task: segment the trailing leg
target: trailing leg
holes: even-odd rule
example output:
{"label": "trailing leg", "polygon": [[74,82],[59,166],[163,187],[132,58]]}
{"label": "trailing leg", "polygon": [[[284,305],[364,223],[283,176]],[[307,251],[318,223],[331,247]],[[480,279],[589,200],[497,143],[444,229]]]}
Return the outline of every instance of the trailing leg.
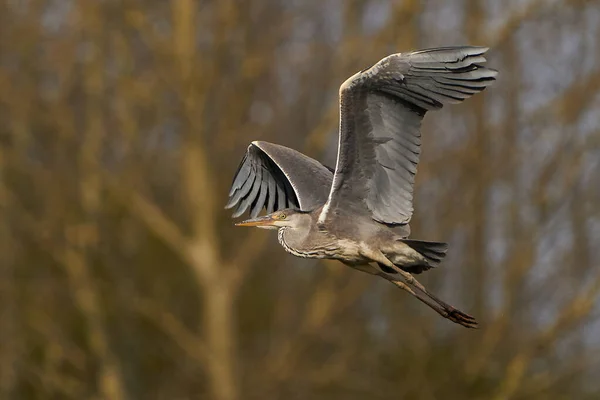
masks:
{"label": "trailing leg", "polygon": [[468,328],[479,328],[475,318],[441,301],[434,296],[427,292],[416,291],[411,288],[404,282],[394,279],[387,274],[379,274],[384,278],[392,283],[396,286],[406,291],[431,308],[443,317]]}
{"label": "trailing leg", "polygon": [[[432,294],[419,282],[409,273],[401,269],[396,266],[380,252],[375,252],[369,256],[378,263],[396,271],[400,276],[390,274],[382,271],[379,275],[390,281],[403,290],[407,291],[418,299],[426,304],[444,317],[463,326],[470,328],[477,328],[477,323],[475,318],[453,307],[442,301]],[[407,284],[413,287],[408,287]]]}

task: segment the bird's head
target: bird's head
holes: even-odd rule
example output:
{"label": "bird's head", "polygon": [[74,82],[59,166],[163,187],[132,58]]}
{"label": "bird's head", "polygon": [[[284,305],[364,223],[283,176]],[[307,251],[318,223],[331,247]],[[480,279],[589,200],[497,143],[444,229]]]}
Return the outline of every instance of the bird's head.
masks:
{"label": "bird's head", "polygon": [[284,209],[259,217],[246,220],[235,224],[237,226],[251,226],[266,229],[276,229],[284,227],[298,228],[310,222],[310,215],[307,213],[292,209]]}

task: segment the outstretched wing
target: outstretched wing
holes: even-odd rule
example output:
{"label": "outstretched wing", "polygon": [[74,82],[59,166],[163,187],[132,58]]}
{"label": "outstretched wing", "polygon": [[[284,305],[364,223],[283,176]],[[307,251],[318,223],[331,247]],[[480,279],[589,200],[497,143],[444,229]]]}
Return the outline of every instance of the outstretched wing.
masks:
{"label": "outstretched wing", "polygon": [[324,204],[329,193],[333,177],[333,172],[322,164],[315,160],[297,151],[283,146],[261,141],[254,141],[250,145],[235,175],[229,195],[229,201],[225,208],[232,208],[237,205],[233,218],[242,215],[250,206],[250,217],[255,218],[264,207],[268,213],[286,208],[295,208],[305,211],[310,211]]}
{"label": "outstretched wing", "polygon": [[340,89],[340,132],[336,170],[328,200],[319,218],[320,223],[325,221],[332,209],[352,210],[369,214],[374,220],[390,225],[409,223],[413,210],[413,185],[420,154],[420,126],[426,111],[440,109],[446,103],[458,103],[483,90],[495,80],[497,71],[480,66],[486,61],[483,55],[488,49],[480,47],[446,47],[388,56],[370,68],[356,74],[343,83]]}

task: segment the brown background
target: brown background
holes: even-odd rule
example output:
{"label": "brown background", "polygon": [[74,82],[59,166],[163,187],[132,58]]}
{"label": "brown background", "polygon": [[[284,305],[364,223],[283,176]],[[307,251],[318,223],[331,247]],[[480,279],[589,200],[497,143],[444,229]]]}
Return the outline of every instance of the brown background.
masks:
{"label": "brown background", "polygon": [[[498,399],[600,399],[600,95],[600,1],[371,0],[139,1],[2,0],[0,8],[0,399],[9,399]],[[273,233],[233,227],[229,212],[223,210],[232,176],[250,140],[260,139],[288,145],[333,165],[336,152],[337,88],[348,76],[389,54],[418,48],[465,43],[491,46],[489,65],[501,70],[496,86],[465,103],[428,115],[423,130],[424,149],[416,186],[416,214],[411,227],[415,238],[449,241],[451,247],[446,263],[420,279],[437,294],[480,319],[482,328],[475,332],[450,323],[388,283],[337,263],[295,259],[280,248]]]}

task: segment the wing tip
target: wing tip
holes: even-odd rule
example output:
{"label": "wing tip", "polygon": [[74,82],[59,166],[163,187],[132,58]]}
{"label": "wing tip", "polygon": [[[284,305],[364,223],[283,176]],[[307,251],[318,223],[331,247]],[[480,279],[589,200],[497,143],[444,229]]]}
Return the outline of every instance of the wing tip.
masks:
{"label": "wing tip", "polygon": [[241,216],[245,211],[245,209],[241,210],[237,210],[232,214],[232,218],[237,218]]}
{"label": "wing tip", "polygon": [[481,67],[489,71],[489,73],[494,80],[499,73],[499,71],[497,69],[485,67]]}
{"label": "wing tip", "polygon": [[[281,194],[284,202],[283,207],[287,206],[287,201],[295,203],[297,195],[295,190],[289,182],[289,178],[277,161],[275,156],[283,149],[301,154],[289,148],[260,140],[255,140],[250,143],[234,177],[229,193],[228,202],[223,209],[229,209],[237,207],[231,217],[236,218],[248,211],[251,217],[256,217],[263,208],[268,208],[270,203],[266,201],[267,197],[274,199]],[[252,172],[247,173],[243,176],[239,174],[249,169],[256,171],[256,175],[249,176]],[[285,179],[289,183],[276,183],[277,179]],[[274,173],[282,176],[278,178],[270,175]],[[273,205],[269,206],[273,209],[275,200],[269,200]],[[271,193],[275,189],[277,194]],[[277,173],[272,169],[276,167]],[[272,185],[268,180],[273,180]]]}
{"label": "wing tip", "polygon": [[480,55],[485,53],[490,50],[490,46],[470,45],[451,45],[449,46],[444,46],[434,47],[401,53],[397,54],[415,54],[436,52],[457,51],[469,51],[469,55]]}
{"label": "wing tip", "polygon": [[227,210],[233,208],[237,202],[236,203],[232,203],[230,198],[230,201],[225,205],[223,209]]}

